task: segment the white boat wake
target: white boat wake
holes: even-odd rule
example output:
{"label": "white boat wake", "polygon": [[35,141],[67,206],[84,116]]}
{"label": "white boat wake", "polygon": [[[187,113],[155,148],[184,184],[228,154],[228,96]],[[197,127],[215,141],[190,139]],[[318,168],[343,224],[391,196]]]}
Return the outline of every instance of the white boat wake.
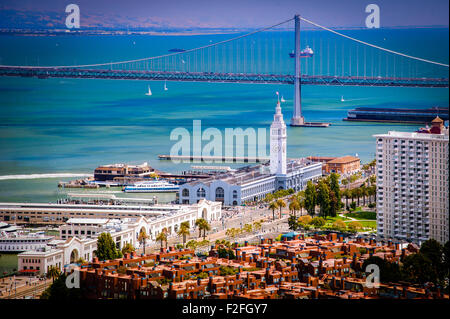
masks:
{"label": "white boat wake", "polygon": [[6,175],[0,176],[0,180],[14,180],[33,179],[56,178],[77,177],[90,177],[94,176],[92,174],[80,173],[50,173],[46,174],[38,174],[10,175]]}

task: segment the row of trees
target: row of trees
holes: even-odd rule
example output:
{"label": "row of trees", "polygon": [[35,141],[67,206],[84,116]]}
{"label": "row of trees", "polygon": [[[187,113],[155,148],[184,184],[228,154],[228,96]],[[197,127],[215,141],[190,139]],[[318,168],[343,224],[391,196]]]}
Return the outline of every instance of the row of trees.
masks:
{"label": "row of trees", "polygon": [[350,198],[352,203],[356,197],[357,200],[357,205],[360,206],[360,200],[362,197],[363,204],[365,207],[367,198],[369,202],[375,202],[376,200],[376,187],[375,183],[371,183],[368,187],[364,182],[364,184],[357,188],[350,189],[346,189],[342,191],[342,196],[345,197],[346,201],[346,207],[350,207],[348,202]]}
{"label": "row of trees", "polygon": [[[188,221],[180,223],[180,227],[177,232],[177,235],[182,238],[182,247],[186,247],[187,238],[190,234],[190,225]],[[199,232],[199,237],[201,237],[203,231],[203,240],[205,240],[206,232],[212,230],[210,225],[205,219],[201,218],[196,220],[195,224],[198,228]],[[157,236],[155,240],[160,242],[162,248],[165,242],[166,249],[168,245],[168,237],[169,233],[167,228],[163,228]],[[145,255],[146,240],[150,237],[145,233],[147,232],[143,228],[138,237],[138,241],[143,245],[143,251]]]}
{"label": "row of trees", "polygon": [[341,220],[337,220],[333,222],[333,224],[326,226],[326,222],[325,218],[317,216],[313,218],[309,215],[302,216],[297,219],[295,215],[291,215],[288,220],[289,229],[294,231],[300,228],[300,227],[306,230],[308,230],[312,228],[321,229],[325,228],[331,230],[335,230],[341,232],[348,232],[355,233],[363,229],[363,225],[357,221],[353,221],[346,223]]}
{"label": "row of trees", "polygon": [[316,206],[319,206],[319,216],[324,217],[330,216],[335,217],[342,206],[341,199],[341,193],[339,185],[339,175],[334,173],[333,173],[325,178],[320,179],[315,186],[312,181],[308,181],[307,186],[304,192],[304,206],[310,216],[314,216],[316,212]]}
{"label": "row of trees", "polygon": [[249,234],[253,232],[253,231],[257,231],[261,229],[262,225],[262,221],[256,221],[252,223],[254,224],[245,224],[242,228],[230,228],[226,230],[226,236],[230,238],[235,238],[241,235]]}

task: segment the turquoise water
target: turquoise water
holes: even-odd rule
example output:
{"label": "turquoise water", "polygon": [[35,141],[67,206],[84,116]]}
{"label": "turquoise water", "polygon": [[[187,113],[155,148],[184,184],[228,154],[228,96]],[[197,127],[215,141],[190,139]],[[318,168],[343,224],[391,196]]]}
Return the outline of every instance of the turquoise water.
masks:
{"label": "turquoise water", "polygon": [[17,254],[9,254],[1,253],[0,256],[0,275],[12,273],[15,270],[17,270],[18,264],[18,258]]}
{"label": "turquoise water", "polygon": [[[275,91],[279,91],[287,101],[283,105],[284,116],[288,123],[292,115],[293,87],[286,85],[196,83],[167,82],[168,91],[163,91],[164,82],[151,82],[152,97],[145,96],[148,82],[140,81],[76,79],[50,79],[14,78],[0,77],[0,201],[53,201],[59,196],[57,182],[74,178],[17,179],[2,180],[2,176],[24,174],[92,173],[94,168],[101,164],[120,162],[137,163],[147,162],[155,168],[175,172],[189,168],[190,164],[174,164],[156,159],[158,154],[168,154],[174,142],[168,139],[173,128],[182,127],[192,130],[192,120],[202,120],[202,128],[215,127],[222,131],[226,128],[268,128],[272,120],[276,100]],[[327,128],[288,128],[288,157],[315,156],[337,156],[358,153],[364,163],[373,159],[375,151],[373,135],[391,130],[416,130],[418,125],[368,123],[354,123],[342,121],[348,110],[358,106],[377,106],[417,108],[437,106],[449,107],[448,89],[303,86],[302,91],[303,114],[308,121],[324,121],[333,124]],[[178,47],[189,48],[231,37],[226,35],[202,36],[113,36],[0,37],[0,64],[31,64],[38,65],[84,63],[93,63],[143,57],[166,53],[169,48]],[[384,43],[393,49],[448,63],[448,30],[414,30],[355,31],[360,38],[377,43]],[[290,36],[286,33],[282,52],[286,55],[292,47],[289,43]],[[303,43],[311,43],[315,33],[302,38]],[[289,70],[290,59],[286,57],[280,65]],[[418,70],[426,75],[432,69],[423,65]],[[317,59],[314,72],[318,72],[321,63]],[[311,64],[305,70],[312,74]],[[339,102],[342,95],[346,102]],[[443,76],[441,70],[434,73]],[[318,37],[313,43],[320,43]]]}

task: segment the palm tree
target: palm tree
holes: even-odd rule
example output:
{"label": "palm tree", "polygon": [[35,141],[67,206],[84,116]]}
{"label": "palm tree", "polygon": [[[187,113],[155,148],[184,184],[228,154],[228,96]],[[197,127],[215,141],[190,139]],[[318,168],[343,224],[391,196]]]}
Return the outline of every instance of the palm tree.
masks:
{"label": "palm tree", "polygon": [[361,188],[361,192],[363,199],[363,204],[365,207],[366,203],[366,196],[368,196],[369,192],[367,187],[366,186],[362,186]]}
{"label": "palm tree", "polygon": [[58,278],[60,276],[61,272],[59,268],[55,266],[50,266],[47,273],[47,276],[52,278],[52,282],[54,282],[55,278]]}
{"label": "palm tree", "polygon": [[145,228],[142,228],[139,234],[138,239],[139,243],[143,243],[143,252],[145,256],[145,253],[146,241],[149,237],[146,232]]}
{"label": "palm tree", "polygon": [[199,219],[197,219],[195,223],[198,226],[199,230],[199,237],[201,236],[201,232],[203,229],[203,239],[205,240],[206,235],[206,231],[212,230],[210,225],[205,219],[201,218]]}
{"label": "palm tree", "polygon": [[167,248],[167,235],[166,231],[167,232],[166,228],[163,228],[161,232],[160,232],[156,238],[156,241],[160,241],[161,245],[161,248],[163,248],[163,242],[166,242],[166,250]]}
{"label": "palm tree", "polygon": [[345,189],[342,193],[343,197],[344,196],[346,200],[346,207],[348,207],[348,200],[350,196],[350,192],[349,189]]}
{"label": "palm tree", "polygon": [[300,205],[298,201],[297,200],[293,200],[295,201],[290,202],[289,206],[289,210],[294,212],[294,216],[296,217],[296,211],[299,210],[300,210]]}
{"label": "palm tree", "polygon": [[283,199],[278,199],[276,202],[278,207],[280,211],[280,220],[282,216],[282,208],[286,207],[286,204]]}
{"label": "palm tree", "polygon": [[353,189],[353,191],[355,195],[357,198],[357,205],[360,206],[360,200],[361,192],[361,188],[357,188]]}
{"label": "palm tree", "polygon": [[271,209],[273,213],[273,220],[275,220],[275,213],[274,215],[275,210],[279,207],[278,206],[277,202],[273,201],[275,202],[271,202],[269,206],[269,209]]}
{"label": "palm tree", "polygon": [[180,237],[181,235],[183,239],[183,247],[185,247],[186,239],[186,238],[190,233],[190,226],[188,221],[187,221],[180,223],[180,228],[177,233]]}

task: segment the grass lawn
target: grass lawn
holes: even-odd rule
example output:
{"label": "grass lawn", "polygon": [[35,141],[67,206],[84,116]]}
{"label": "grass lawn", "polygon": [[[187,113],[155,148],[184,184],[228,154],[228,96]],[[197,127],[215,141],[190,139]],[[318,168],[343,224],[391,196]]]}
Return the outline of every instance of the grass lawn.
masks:
{"label": "grass lawn", "polygon": [[351,217],[360,220],[376,220],[376,212],[364,211],[356,211],[358,212],[353,212],[345,214],[345,216]]}
{"label": "grass lawn", "polygon": [[371,229],[376,229],[376,221],[359,221],[360,224],[364,227],[373,228]]}
{"label": "grass lawn", "polygon": [[326,220],[326,224],[323,226],[331,226],[335,221],[340,220],[345,221],[343,222],[352,221],[349,218],[338,216],[334,217],[327,217]]}

